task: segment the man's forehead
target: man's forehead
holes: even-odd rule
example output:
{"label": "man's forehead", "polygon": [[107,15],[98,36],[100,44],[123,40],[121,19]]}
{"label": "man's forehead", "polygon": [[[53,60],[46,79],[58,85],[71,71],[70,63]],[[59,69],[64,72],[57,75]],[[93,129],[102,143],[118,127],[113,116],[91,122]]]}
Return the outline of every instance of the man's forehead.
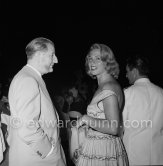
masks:
{"label": "man's forehead", "polygon": [[49,51],[55,52],[55,49],[53,45],[51,44],[47,44],[47,47]]}

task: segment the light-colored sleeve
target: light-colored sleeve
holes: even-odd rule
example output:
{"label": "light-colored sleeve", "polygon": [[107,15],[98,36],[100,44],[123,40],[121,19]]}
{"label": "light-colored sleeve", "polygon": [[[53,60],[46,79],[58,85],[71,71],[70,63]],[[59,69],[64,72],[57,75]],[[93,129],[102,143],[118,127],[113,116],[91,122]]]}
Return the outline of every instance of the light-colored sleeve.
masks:
{"label": "light-colored sleeve", "polygon": [[132,89],[128,88],[124,90],[124,95],[125,99],[124,103],[125,101],[124,105],[123,114],[123,120],[124,122],[127,118],[128,109],[130,105],[131,94],[131,90]]}
{"label": "light-colored sleeve", "polygon": [[3,152],[4,152],[6,148],[3,135],[1,128],[1,122],[0,124],[0,164],[2,162],[3,158]]}
{"label": "light-colored sleeve", "polygon": [[[39,122],[40,115],[41,111],[41,101],[39,87],[37,81],[30,77],[26,77],[26,78],[21,79],[18,84],[17,86],[16,84],[12,97],[14,98],[13,103],[14,101],[14,107],[10,109],[15,109],[16,111],[17,117],[19,121],[20,119],[20,126],[18,127],[17,128],[19,136],[23,142],[30,146],[41,158],[45,158],[50,151],[52,146],[46,134],[42,128]],[[13,102],[11,105],[12,106]]]}
{"label": "light-colored sleeve", "polygon": [[125,127],[128,122],[128,112],[130,108],[131,98],[132,97],[131,94],[132,94],[131,91],[131,87],[124,89],[124,99],[125,97],[124,105],[122,113],[122,121],[121,132],[121,136],[122,138],[125,130]]}
{"label": "light-colored sleeve", "polygon": [[10,122],[10,115],[9,115],[2,113],[1,116],[1,123],[3,123],[8,126]]}

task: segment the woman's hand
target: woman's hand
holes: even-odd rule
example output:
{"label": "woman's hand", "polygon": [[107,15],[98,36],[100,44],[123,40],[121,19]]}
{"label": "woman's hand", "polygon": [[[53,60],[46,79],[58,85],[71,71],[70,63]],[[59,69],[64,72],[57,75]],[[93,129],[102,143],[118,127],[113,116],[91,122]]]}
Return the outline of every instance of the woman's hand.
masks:
{"label": "woman's hand", "polygon": [[89,126],[89,125],[91,118],[87,115],[83,115],[82,117],[78,119],[77,124],[77,128],[81,127],[81,126],[85,125]]}

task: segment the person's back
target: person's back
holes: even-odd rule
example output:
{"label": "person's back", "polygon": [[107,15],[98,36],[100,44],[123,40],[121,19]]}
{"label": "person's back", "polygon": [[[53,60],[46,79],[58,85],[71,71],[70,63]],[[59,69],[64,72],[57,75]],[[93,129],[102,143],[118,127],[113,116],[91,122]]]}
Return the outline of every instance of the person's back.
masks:
{"label": "person's back", "polygon": [[[123,118],[125,130],[124,131],[123,141],[128,155],[130,165],[156,165],[163,164],[163,157],[162,159],[163,151],[163,136],[162,131],[163,127],[163,123],[162,119],[163,115],[163,89],[152,83],[150,81],[147,77],[141,75],[140,71],[140,63],[139,66],[131,66],[135,63],[130,63],[127,67],[127,75],[129,82],[135,84],[128,88],[124,91],[125,95],[125,104],[123,112]],[[141,62],[140,61],[141,59],[137,57],[136,62]]]}
{"label": "person's back", "polygon": [[[128,104],[131,100],[131,103],[126,106],[128,106],[127,111],[124,111],[124,117],[126,117],[126,119],[124,119],[125,131],[123,139],[127,149],[129,157],[131,163],[133,162],[145,164],[154,164],[158,162],[159,160],[159,155],[162,156],[163,152],[163,136],[161,132],[163,132],[161,130],[163,126],[163,121],[161,120],[163,116],[163,90],[157,86],[148,81],[146,82],[139,80],[141,82],[136,82],[133,86],[125,90],[125,95],[128,102]],[[138,162],[137,158],[141,159]],[[161,148],[160,150],[158,149]]]}
{"label": "person's back", "polygon": [[162,119],[163,115],[163,89],[151,83],[150,82],[147,88],[148,88],[147,92],[148,90],[150,100],[149,107],[151,119],[151,129],[152,135],[150,144],[150,148],[151,163],[149,163],[153,165],[156,164],[163,164],[163,128],[163,123]]}

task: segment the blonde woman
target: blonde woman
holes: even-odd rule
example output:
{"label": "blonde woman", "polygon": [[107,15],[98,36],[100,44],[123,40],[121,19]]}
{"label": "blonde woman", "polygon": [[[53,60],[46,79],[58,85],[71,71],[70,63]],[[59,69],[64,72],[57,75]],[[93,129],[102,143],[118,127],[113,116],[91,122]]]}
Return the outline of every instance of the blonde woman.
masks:
{"label": "blonde woman", "polygon": [[122,108],[123,102],[123,94],[121,88],[116,79],[118,78],[119,72],[119,66],[117,62],[111,49],[107,46],[103,44],[94,44],[90,49],[89,53],[86,57],[86,67],[88,75],[93,78],[97,79],[98,87],[90,103],[87,108],[87,115],[82,116],[78,121],[78,132],[84,124],[87,128],[86,132],[86,136],[84,140],[80,146],[74,154],[75,160],[75,164],[78,166],[124,166],[128,165],[128,161],[127,156],[120,137],[119,138],[120,128],[120,113]]}

